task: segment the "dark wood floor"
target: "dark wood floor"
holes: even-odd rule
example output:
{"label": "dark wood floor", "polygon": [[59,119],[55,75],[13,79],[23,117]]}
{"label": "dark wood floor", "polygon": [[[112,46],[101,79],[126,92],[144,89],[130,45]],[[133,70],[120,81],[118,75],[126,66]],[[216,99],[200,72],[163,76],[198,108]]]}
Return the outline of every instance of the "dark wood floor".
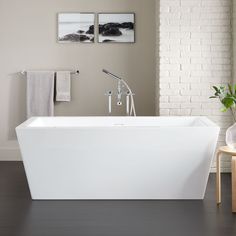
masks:
{"label": "dark wood floor", "polygon": [[0,162],[0,236],[206,236],[236,236],[236,214],[231,214],[231,183],[229,174],[224,174],[222,179],[223,183],[223,202],[221,207],[217,208],[215,201],[215,176],[211,175],[209,181],[206,196],[204,201],[31,201],[24,170],[21,162]]}

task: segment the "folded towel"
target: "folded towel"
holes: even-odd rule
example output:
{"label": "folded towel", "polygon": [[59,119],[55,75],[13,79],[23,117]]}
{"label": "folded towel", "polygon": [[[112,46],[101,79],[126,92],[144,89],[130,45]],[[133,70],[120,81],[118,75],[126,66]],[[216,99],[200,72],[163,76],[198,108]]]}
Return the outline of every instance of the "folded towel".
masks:
{"label": "folded towel", "polygon": [[69,71],[60,71],[56,72],[56,101],[62,101],[67,102],[71,101],[71,72]]}
{"label": "folded towel", "polygon": [[51,71],[31,71],[27,72],[27,117],[29,118],[33,116],[53,116],[54,114],[54,78],[55,72]]}

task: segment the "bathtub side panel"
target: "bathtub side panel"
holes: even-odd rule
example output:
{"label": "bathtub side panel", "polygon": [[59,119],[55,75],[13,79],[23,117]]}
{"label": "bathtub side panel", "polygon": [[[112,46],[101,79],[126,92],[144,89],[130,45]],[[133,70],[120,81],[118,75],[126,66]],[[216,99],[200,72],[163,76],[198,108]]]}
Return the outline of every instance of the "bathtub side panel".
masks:
{"label": "bathtub side panel", "polygon": [[31,193],[33,199],[203,199],[210,167],[219,131],[216,127],[193,128],[163,127],[158,128],[148,127],[111,127],[107,128],[57,129],[24,129],[18,130],[18,136]]}

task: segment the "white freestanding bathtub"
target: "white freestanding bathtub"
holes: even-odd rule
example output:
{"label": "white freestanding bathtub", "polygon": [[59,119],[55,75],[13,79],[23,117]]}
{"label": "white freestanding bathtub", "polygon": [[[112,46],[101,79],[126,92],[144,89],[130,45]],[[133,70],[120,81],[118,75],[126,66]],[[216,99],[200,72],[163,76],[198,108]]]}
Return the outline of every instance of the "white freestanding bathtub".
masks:
{"label": "white freestanding bathtub", "polygon": [[36,117],[28,120],[16,128],[24,165],[32,199],[203,199],[205,192],[211,164],[216,146],[219,132],[219,127],[205,117],[50,117]]}

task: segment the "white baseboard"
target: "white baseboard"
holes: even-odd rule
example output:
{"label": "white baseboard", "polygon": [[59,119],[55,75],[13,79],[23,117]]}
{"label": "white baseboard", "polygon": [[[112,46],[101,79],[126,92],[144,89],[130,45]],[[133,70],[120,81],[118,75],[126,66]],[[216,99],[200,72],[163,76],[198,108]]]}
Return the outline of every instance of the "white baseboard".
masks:
{"label": "white baseboard", "polygon": [[21,151],[17,148],[0,148],[0,161],[22,161],[22,160],[20,152]]}

